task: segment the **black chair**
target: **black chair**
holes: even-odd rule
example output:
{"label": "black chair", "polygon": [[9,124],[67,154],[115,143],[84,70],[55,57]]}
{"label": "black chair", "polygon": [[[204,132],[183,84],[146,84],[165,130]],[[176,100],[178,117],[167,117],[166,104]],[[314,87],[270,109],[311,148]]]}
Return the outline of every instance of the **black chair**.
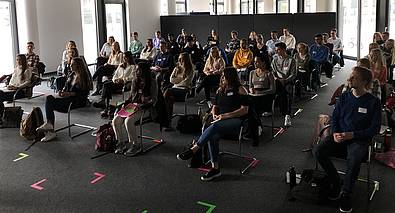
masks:
{"label": "black chair", "polygon": [[[68,107],[67,116],[68,120],[67,126],[62,127],[55,130],[55,132],[61,131],[65,129],[68,129],[68,135],[71,141],[74,138],[91,131],[97,130],[97,128],[95,127],[83,124],[75,123],[71,123],[71,112],[73,108],[72,107],[74,103],[75,102],[71,102]],[[73,135],[72,136],[71,129],[73,127],[77,127],[85,129],[85,130]]]}
{"label": "black chair", "polygon": [[[361,177],[359,176],[357,180],[361,182],[365,182],[367,185],[367,194],[368,202],[372,200],[376,192],[379,191],[380,181],[371,179],[370,175],[371,173],[370,169],[371,165],[371,160],[374,155],[373,151],[373,147],[374,141],[373,139],[368,146],[368,151],[367,155],[363,161],[363,164],[367,165],[366,166],[366,177]],[[317,139],[317,144],[321,142],[323,133],[329,129],[327,128],[331,128],[331,125],[327,125],[321,130],[319,135]],[[332,157],[343,161],[345,161],[346,156],[342,155],[336,155]],[[340,174],[345,175],[345,171],[338,170],[339,175]],[[370,186],[371,184],[375,184],[372,190],[370,190]],[[318,168],[318,162],[315,162],[316,166],[315,166],[317,170]],[[379,134],[384,134],[381,130]]]}

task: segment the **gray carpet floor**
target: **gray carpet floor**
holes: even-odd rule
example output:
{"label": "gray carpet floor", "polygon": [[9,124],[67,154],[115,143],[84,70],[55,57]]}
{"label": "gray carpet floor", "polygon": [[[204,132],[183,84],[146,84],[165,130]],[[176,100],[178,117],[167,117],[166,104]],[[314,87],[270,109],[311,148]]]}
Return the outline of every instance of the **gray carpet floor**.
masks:
{"label": "gray carpet floor", "polygon": [[[307,168],[314,168],[314,162],[311,154],[301,152],[311,141],[315,121],[319,112],[331,113],[331,108],[327,104],[335,88],[346,79],[355,62],[347,61],[346,67],[336,72],[333,79],[322,78],[329,84],[320,90],[318,97],[312,100],[296,102],[295,106],[304,109],[292,121],[293,126],[272,141],[266,128],[259,147],[252,147],[250,142],[243,143],[243,152],[256,157],[261,162],[247,174],[241,175],[238,170],[244,163],[240,159],[228,157],[221,158],[222,176],[219,180],[211,182],[201,182],[200,177],[203,173],[196,169],[187,168],[186,163],[177,160],[176,156],[196,135],[184,135],[177,132],[164,132],[163,137],[166,143],[146,154],[132,158],[111,154],[95,159],[90,158],[98,154],[94,151],[95,138],[88,133],[70,141],[66,131],[59,132],[56,140],[48,143],[37,143],[27,151],[24,150],[32,143],[20,137],[18,129],[0,129],[0,212],[52,212],[78,212],[171,213],[239,212],[276,213],[289,212],[314,213],[329,213],[338,212],[337,203],[320,205],[288,201],[287,196],[290,187],[285,183],[285,173],[290,166],[295,166],[298,173]],[[354,212],[390,213],[395,212],[395,171],[374,161],[371,168],[372,178],[380,180],[380,189],[371,203],[367,203],[366,184],[357,182],[353,196]],[[100,110],[91,107],[72,111],[72,120],[76,122],[96,126],[106,123],[99,115]],[[34,105],[43,108],[45,97],[39,97],[34,99],[17,101],[17,105],[21,105],[29,113]],[[157,124],[150,123],[144,126],[144,133],[156,137],[160,136]],[[67,114],[56,113],[56,127],[66,125]],[[236,142],[222,141],[222,149],[237,151]],[[197,111],[197,98],[188,103],[189,114]],[[52,91],[44,84],[34,89],[51,95]],[[91,181],[98,177],[95,173],[106,175],[92,185]],[[183,103],[176,103],[176,111],[182,112]],[[21,156],[20,152],[29,156],[17,161],[13,161]],[[42,191],[30,186],[42,180],[38,185]],[[276,124],[281,125],[284,119],[277,117]],[[361,176],[366,175],[366,169],[361,167]],[[343,162],[335,162],[340,168],[345,166]]]}

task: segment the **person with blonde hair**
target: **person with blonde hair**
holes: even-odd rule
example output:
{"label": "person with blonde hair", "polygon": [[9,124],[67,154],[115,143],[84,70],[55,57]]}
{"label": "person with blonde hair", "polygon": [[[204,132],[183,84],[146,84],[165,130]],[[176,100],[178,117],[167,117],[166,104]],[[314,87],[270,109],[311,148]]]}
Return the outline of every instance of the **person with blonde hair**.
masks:
{"label": "person with blonde hair", "polygon": [[205,102],[210,101],[210,92],[211,88],[216,87],[219,85],[220,81],[220,77],[223,72],[225,68],[225,62],[223,58],[220,54],[218,47],[212,47],[210,51],[210,53],[204,67],[203,72],[204,73],[200,80],[201,84],[197,87],[196,93],[198,94],[204,87],[205,95],[205,100],[201,101],[201,104]]}
{"label": "person with blonde hair", "polygon": [[383,55],[380,49],[376,48],[377,49],[372,49],[369,54],[369,58],[371,65],[371,70],[373,74],[373,79],[377,79],[380,81],[380,85],[382,86],[387,83],[387,69],[384,63]]}

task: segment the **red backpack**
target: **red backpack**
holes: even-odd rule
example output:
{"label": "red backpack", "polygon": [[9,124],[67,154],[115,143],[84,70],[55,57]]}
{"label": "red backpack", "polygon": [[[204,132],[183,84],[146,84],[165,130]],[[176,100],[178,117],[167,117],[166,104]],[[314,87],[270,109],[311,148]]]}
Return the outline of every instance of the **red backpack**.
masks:
{"label": "red backpack", "polygon": [[96,139],[95,150],[100,151],[107,152],[111,152],[115,150],[116,142],[115,134],[111,124],[111,122],[108,123],[103,125],[98,128],[96,135]]}

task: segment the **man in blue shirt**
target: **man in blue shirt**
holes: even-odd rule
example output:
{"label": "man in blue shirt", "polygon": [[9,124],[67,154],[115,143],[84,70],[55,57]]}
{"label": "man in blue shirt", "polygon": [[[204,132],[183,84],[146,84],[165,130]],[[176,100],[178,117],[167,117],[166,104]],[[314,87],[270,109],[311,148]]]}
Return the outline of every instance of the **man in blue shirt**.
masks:
{"label": "man in blue shirt", "polygon": [[175,65],[173,56],[169,51],[167,42],[161,40],[160,44],[159,49],[160,47],[160,52],[156,55],[152,63],[151,71],[156,73],[156,77],[158,82],[158,86],[162,89],[169,87],[170,83],[170,76],[173,69]]}
{"label": "man in blue shirt", "polygon": [[314,44],[310,46],[310,50],[309,50],[311,57],[311,61],[313,68],[314,66],[314,71],[312,74],[312,83],[313,89],[317,90],[320,85],[320,74],[322,65],[329,61],[329,49],[323,43],[323,36],[322,34],[318,34],[314,36],[315,42]]}
{"label": "man in blue shirt", "polygon": [[[340,212],[351,212],[352,208],[350,200],[350,196],[354,185],[359,173],[361,163],[365,159],[368,152],[368,147],[374,135],[379,132],[381,120],[381,107],[379,99],[367,92],[372,82],[372,74],[370,70],[362,67],[354,67],[352,72],[348,80],[350,86],[353,90],[342,94],[337,102],[333,112],[331,125],[333,134],[328,136],[315,147],[314,151],[314,155],[316,159],[327,174],[331,187],[328,198],[334,200],[340,198]],[[330,156],[344,156],[345,153],[347,156],[347,168],[342,187],[340,189],[341,181],[336,169],[330,159]]]}

